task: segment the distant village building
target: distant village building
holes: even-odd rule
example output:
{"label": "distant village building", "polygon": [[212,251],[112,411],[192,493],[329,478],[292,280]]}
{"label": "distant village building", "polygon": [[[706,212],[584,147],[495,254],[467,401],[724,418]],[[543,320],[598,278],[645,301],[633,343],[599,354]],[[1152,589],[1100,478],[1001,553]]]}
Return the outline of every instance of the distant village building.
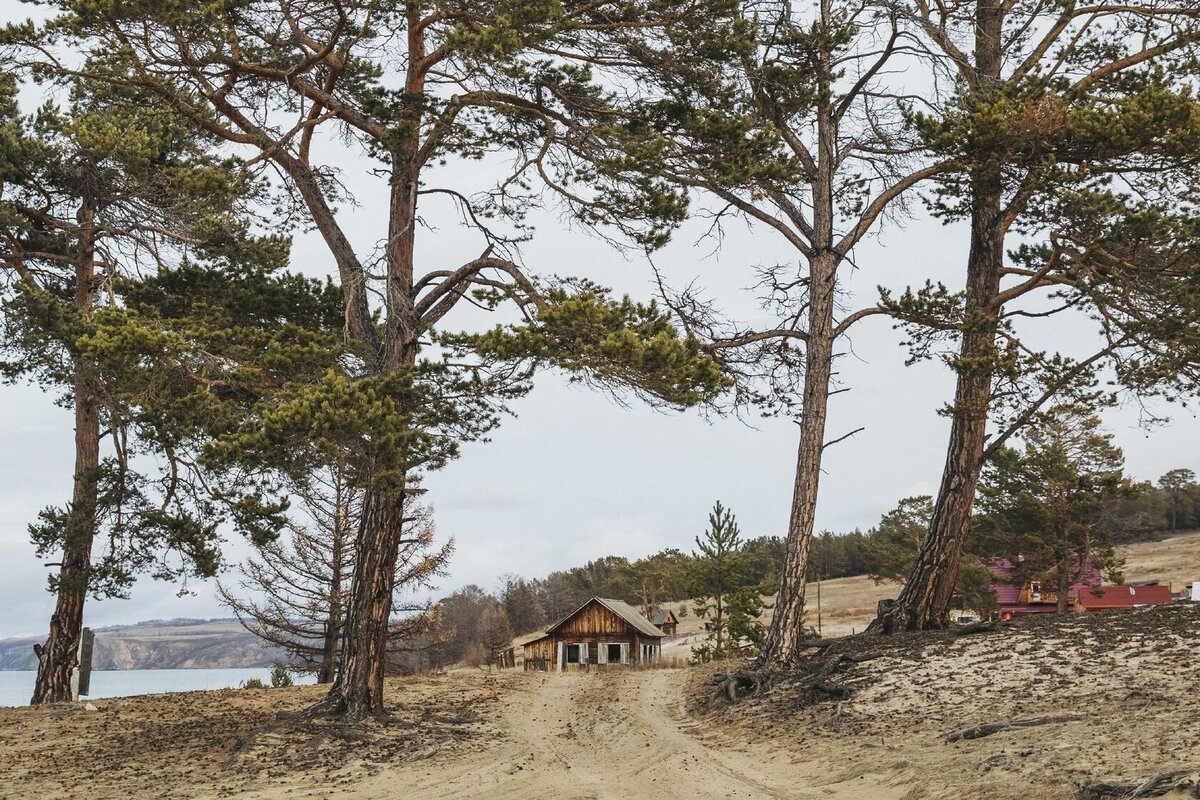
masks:
{"label": "distant village building", "polygon": [[1149,584],[1151,585],[1127,585],[1088,587],[1079,590],[1074,600],[1075,606],[1073,610],[1088,611],[1166,604],[1173,602],[1173,596],[1170,585]]}
{"label": "distant village building", "polygon": [[[1104,586],[1098,569],[1089,565],[1082,580],[1068,587],[1068,610],[1074,612],[1083,612],[1164,604],[1172,602],[1173,598],[1169,584],[1123,585]],[[1008,559],[998,558],[989,563],[989,568],[996,580],[989,586],[996,596],[1000,617],[1007,619],[1022,615],[1057,612],[1058,592],[1036,578],[1028,578],[1022,583],[1013,581],[1019,566]]]}
{"label": "distant village building", "polygon": [[665,636],[672,636],[676,635],[678,623],[678,619],[672,610],[668,609],[659,609],[655,612],[652,622]]}
{"label": "distant village building", "polygon": [[545,633],[524,643],[524,670],[580,670],[655,663],[661,658],[661,641],[665,634],[635,608],[621,600],[593,597],[578,609],[550,627]]}

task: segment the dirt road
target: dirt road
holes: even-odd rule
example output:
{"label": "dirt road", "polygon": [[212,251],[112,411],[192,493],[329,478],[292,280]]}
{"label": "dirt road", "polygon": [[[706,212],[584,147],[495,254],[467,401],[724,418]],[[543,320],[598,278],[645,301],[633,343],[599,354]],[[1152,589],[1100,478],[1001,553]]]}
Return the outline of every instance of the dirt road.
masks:
{"label": "dirt road", "polygon": [[[682,687],[687,677],[681,669],[577,675],[509,673],[500,678],[505,693],[498,741],[481,745],[478,752],[445,760],[438,758],[381,768],[378,774],[335,793],[295,791],[288,796],[375,799],[402,795],[415,800],[520,799],[571,797],[598,800],[610,798],[684,798],[704,800],[708,798],[901,798],[906,792],[873,785],[868,776],[831,784],[820,764],[796,762],[790,752],[748,747],[688,719],[684,712]],[[251,793],[244,798],[267,798],[279,795]]]}

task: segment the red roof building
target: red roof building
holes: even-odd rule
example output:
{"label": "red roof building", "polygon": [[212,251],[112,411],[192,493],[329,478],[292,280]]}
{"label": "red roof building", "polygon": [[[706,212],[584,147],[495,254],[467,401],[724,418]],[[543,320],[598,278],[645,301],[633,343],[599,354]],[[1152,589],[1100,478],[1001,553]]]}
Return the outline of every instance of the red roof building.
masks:
{"label": "red roof building", "polygon": [[1168,604],[1174,600],[1169,583],[1168,585],[1145,585],[1141,586],[1125,585],[1090,587],[1081,588],[1074,599],[1077,610],[1090,611]]}
{"label": "red roof building", "polygon": [[[996,596],[999,613],[1005,620],[1017,615],[1044,613],[1055,613],[1057,609],[1057,592],[1052,588],[1043,587],[1042,580],[1028,579],[1022,584],[1013,583],[1014,578],[1018,573],[1018,565],[1006,558],[995,558],[987,566],[996,579],[989,587]],[[1069,605],[1073,606],[1076,595],[1081,590],[1101,583],[1101,575],[1094,565],[1090,565],[1082,581],[1072,584],[1068,589]]]}

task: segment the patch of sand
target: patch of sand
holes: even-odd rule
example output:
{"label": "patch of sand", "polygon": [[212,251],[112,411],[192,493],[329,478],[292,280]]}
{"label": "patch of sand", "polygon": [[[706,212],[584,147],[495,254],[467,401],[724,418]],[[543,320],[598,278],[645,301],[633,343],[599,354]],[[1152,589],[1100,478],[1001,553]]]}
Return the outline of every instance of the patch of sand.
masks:
{"label": "patch of sand", "polygon": [[[846,642],[849,653],[878,657],[853,665],[829,679],[852,690],[851,698],[840,702],[809,694],[799,686],[799,676],[778,679],[767,693],[734,706],[703,707],[697,702],[693,709],[732,740],[772,740],[780,748],[826,763],[829,777],[842,783],[862,772],[870,781],[905,791],[910,798],[1005,800],[1066,800],[1077,797],[1080,784],[1099,781],[1135,781],[1163,771],[1189,769],[1200,775],[1200,732],[1193,695],[1200,682],[1200,604],[1177,604],[1165,607],[1022,620],[1006,629],[957,638],[942,632]],[[1011,719],[1079,713],[1082,720],[1001,732],[984,738],[949,743],[946,735],[961,728]],[[704,694],[704,671],[696,670],[694,698]],[[814,665],[832,656],[825,653],[813,656]]]}

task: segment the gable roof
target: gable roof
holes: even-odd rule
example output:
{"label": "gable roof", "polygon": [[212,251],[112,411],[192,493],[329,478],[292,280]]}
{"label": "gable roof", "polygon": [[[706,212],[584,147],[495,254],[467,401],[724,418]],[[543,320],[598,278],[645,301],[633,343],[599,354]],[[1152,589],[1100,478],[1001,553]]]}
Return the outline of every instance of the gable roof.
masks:
{"label": "gable roof", "polygon": [[1166,604],[1173,601],[1170,585],[1145,585],[1141,586],[1119,585],[1081,588],[1078,595],[1079,604],[1085,608],[1128,608],[1136,606]]}
{"label": "gable roof", "polygon": [[648,637],[662,638],[666,635],[651,623],[638,609],[623,601],[609,598],[592,597],[582,605],[547,628],[545,633],[535,639],[530,640],[527,644],[550,635],[557,629],[577,614],[592,602],[598,603],[605,608],[615,614],[641,634]]}
{"label": "gable roof", "polygon": [[616,614],[642,634],[646,636],[660,638],[664,636],[663,632],[656,627],[636,608],[621,600],[595,597],[591,599],[598,602],[609,610]]}
{"label": "gable roof", "polygon": [[653,622],[656,625],[661,625],[670,622],[676,622],[678,621],[671,609],[667,608],[659,608],[656,613]]}

